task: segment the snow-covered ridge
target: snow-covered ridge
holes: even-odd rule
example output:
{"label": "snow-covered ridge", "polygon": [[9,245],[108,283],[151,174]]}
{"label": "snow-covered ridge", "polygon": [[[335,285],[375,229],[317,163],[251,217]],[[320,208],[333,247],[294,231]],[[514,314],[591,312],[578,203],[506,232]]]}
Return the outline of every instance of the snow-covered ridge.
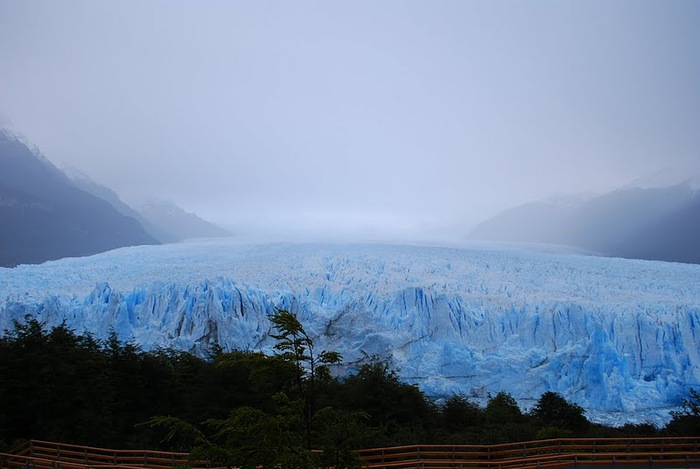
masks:
{"label": "snow-covered ridge", "polygon": [[241,245],[222,240],[159,246],[124,248],[99,255],[0,270],[0,328],[6,329],[29,314],[54,326],[64,321],[77,331],[88,330],[104,338],[113,327],[122,338],[132,337],[145,348],[169,346],[198,351],[216,340],[226,348],[271,350],[268,315],[278,307],[294,310],[322,347],[339,350],[350,363],[366,353],[392,357],[404,379],[418,384],[432,396],[458,392],[480,397],[505,389],[526,405],[550,389],[587,408],[590,416],[607,422],[661,420],[691,386],[700,387],[700,266],[487,247],[452,248],[384,245],[297,244]]}

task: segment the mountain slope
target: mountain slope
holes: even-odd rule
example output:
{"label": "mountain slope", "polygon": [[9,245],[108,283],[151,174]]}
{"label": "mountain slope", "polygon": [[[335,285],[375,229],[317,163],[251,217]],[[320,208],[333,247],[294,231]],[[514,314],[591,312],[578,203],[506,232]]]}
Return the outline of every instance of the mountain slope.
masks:
{"label": "mountain slope", "polygon": [[700,193],[688,185],[682,184],[677,186],[646,188],[628,187],[588,200],[577,205],[563,207],[552,203],[530,203],[504,212],[482,223],[473,230],[468,238],[483,240],[542,243],[566,245],[603,254],[607,256],[693,263],[700,263]]}
{"label": "mountain slope", "polygon": [[622,257],[638,257],[646,259],[661,259],[676,262],[686,262],[700,264],[700,192],[695,192],[691,199],[686,202],[681,206],[658,218],[655,223],[651,223],[643,228],[645,236],[634,236],[623,241],[617,249]]}
{"label": "mountain slope", "polygon": [[192,213],[187,212],[172,203],[152,199],[150,202],[137,208],[139,214],[148,224],[154,228],[158,238],[165,242],[174,242],[197,238],[230,237],[231,233],[225,229],[207,221]]}
{"label": "mountain slope", "polygon": [[186,212],[174,204],[152,199],[148,204],[139,206],[137,210],[123,202],[119,196],[109,188],[97,182],[76,170],[71,170],[69,176],[75,185],[81,189],[93,195],[110,203],[119,213],[137,220],[148,234],[162,243],[177,242],[193,238],[224,237],[231,236],[230,232],[212,223],[206,221],[194,214]]}
{"label": "mountain slope", "polygon": [[135,219],[119,214],[110,204],[79,189],[60,171],[42,156],[33,152],[17,139],[5,132],[0,132],[0,224],[3,228],[0,232],[0,266],[11,266],[23,263],[37,263],[69,256],[84,256],[124,246],[142,244],[154,244],[158,242],[147,234]]}
{"label": "mountain slope", "polygon": [[117,193],[76,170],[71,170],[69,176],[74,184],[79,188],[92,195],[106,201],[120,213],[125,216],[132,218],[138,221],[139,223],[149,235],[161,243],[173,242],[179,240],[178,238],[147,220],[138,212],[130,206],[123,202]]}
{"label": "mountain slope", "polygon": [[504,242],[516,242],[554,244],[566,244],[568,227],[571,223],[572,211],[570,207],[548,202],[532,202],[505,211],[479,224],[470,235],[470,239]]}
{"label": "mountain slope", "polygon": [[687,390],[700,384],[700,266],[519,250],[371,245],[243,245],[214,241],[120,249],[92,257],[0,270],[4,297],[0,297],[0,331],[29,314],[53,326],[65,320],[69,326],[105,338],[113,328],[122,339],[132,337],[144,347],[168,346],[203,352],[215,341],[228,349],[271,350],[269,315],[278,307],[296,312],[320,348],[338,350],[350,366],[368,354],[393,359],[403,379],[417,384],[434,397],[462,393],[478,398],[506,390],[526,406],[546,391],[555,391],[583,406],[596,421],[663,421]]}

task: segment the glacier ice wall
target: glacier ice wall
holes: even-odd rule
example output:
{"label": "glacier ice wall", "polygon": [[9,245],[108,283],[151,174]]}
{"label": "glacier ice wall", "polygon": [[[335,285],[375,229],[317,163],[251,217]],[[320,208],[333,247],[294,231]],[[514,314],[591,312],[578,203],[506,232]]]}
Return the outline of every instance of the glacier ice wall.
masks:
{"label": "glacier ice wall", "polygon": [[147,349],[162,345],[202,352],[215,340],[228,349],[271,350],[269,315],[279,307],[296,312],[320,346],[341,351],[349,364],[370,353],[393,359],[403,379],[419,384],[429,395],[442,396],[461,392],[479,399],[505,389],[526,406],[550,389],[583,406],[596,421],[662,421],[690,387],[700,387],[700,266],[694,265],[603,258],[573,254],[488,246],[454,248],[378,245],[316,245],[294,244],[247,245],[212,241],[120,249],[99,255],[0,270],[0,330],[29,315],[54,326],[64,321],[72,328],[106,337],[113,328],[122,339],[131,338]]}

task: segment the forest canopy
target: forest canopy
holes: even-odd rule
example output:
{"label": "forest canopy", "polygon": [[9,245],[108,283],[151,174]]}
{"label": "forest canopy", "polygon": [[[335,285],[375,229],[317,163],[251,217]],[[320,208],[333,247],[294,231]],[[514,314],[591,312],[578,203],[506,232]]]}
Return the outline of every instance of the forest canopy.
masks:
{"label": "forest canopy", "polygon": [[[544,393],[529,412],[524,412],[506,391],[491,396],[483,408],[464,395],[454,395],[439,401],[428,398],[418,387],[402,382],[391,363],[370,356],[349,376],[333,376],[329,366],[343,359],[335,351],[318,351],[294,315],[281,309],[272,319],[277,346],[274,354],[238,350],[226,351],[215,345],[206,358],[171,349],[144,350],[136,343],[119,340],[114,332],[105,340],[99,340],[87,332],[77,333],[64,325],[48,328],[33,318],[17,324],[0,338],[0,427],[0,449],[5,449],[24,439],[40,439],[113,448],[146,448],[184,451],[227,448],[234,453],[221,455],[222,459],[241,457],[234,452],[267,438],[283,449],[324,449],[326,457],[350,462],[353,449],[408,444],[490,444],[555,437],[574,436],[591,437],[681,435],[698,434],[700,396],[694,390],[663,429],[647,423],[614,428],[588,422],[584,409],[553,392]],[[261,460],[253,458],[245,463],[256,464]]]}

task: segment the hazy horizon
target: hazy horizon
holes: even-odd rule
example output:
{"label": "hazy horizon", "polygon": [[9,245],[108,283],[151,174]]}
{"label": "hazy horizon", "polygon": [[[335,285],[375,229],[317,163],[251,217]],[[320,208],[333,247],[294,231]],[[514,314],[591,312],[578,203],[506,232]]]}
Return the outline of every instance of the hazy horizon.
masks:
{"label": "hazy horizon", "polygon": [[284,231],[300,236],[322,233],[349,239],[456,239],[476,223],[509,207],[558,195],[606,192],[665,170],[700,175],[700,3],[691,1],[491,2],[482,1],[284,2],[86,1],[0,0],[0,125],[22,136],[59,167],[74,167],[117,192],[127,202],[152,197],[168,200],[219,225],[250,228],[250,233]]}

